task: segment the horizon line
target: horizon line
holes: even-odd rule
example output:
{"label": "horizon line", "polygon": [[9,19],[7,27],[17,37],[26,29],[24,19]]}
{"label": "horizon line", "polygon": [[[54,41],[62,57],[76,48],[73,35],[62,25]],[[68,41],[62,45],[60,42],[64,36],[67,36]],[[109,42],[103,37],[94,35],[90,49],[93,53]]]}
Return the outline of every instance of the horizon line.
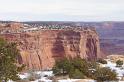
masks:
{"label": "horizon line", "polygon": [[29,20],[25,21],[24,19],[24,21],[14,20],[0,20],[0,22],[124,22],[124,19],[123,21],[119,20],[115,20],[111,21],[112,20],[108,21],[107,20],[99,21],[79,21],[69,20],[63,21],[65,20],[54,20],[56,21],[52,20]]}

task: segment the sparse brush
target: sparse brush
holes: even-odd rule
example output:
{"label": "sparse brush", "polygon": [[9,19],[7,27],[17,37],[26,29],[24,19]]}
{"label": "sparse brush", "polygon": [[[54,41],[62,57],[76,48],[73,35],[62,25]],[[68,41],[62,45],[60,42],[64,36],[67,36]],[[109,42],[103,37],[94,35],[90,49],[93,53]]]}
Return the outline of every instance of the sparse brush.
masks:
{"label": "sparse brush", "polygon": [[52,82],[58,82],[58,80],[54,79],[53,78]]}
{"label": "sparse brush", "polygon": [[41,78],[41,75],[34,72],[35,71],[31,71],[30,70],[29,75],[28,77],[29,81],[34,81]]}
{"label": "sparse brush", "polygon": [[22,80],[15,81],[18,82],[30,82],[30,81],[26,79],[22,79]]}
{"label": "sparse brush", "polygon": [[44,81],[38,80],[38,82],[46,82]]}

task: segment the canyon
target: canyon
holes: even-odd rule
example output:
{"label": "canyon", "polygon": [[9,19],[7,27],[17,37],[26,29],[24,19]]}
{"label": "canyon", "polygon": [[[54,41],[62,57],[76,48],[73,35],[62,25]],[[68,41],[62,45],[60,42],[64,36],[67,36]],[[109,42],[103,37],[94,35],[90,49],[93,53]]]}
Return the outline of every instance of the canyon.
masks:
{"label": "canyon", "polygon": [[[18,48],[20,52],[20,57],[19,55],[18,60],[19,64],[24,64],[26,65],[26,69],[34,69],[38,70],[43,69],[41,70],[51,69],[55,63],[56,60],[59,60],[65,58],[73,59],[71,58],[81,57],[82,59],[93,60],[94,60],[101,57],[100,46],[99,37],[95,29],[88,28],[80,29],[47,29],[37,30],[22,32],[17,32],[18,30],[22,30],[22,29],[24,26],[22,24],[18,23],[12,24],[14,23],[7,25],[9,24],[1,25],[0,28],[1,32],[0,37],[2,37],[8,41],[17,43],[17,48]],[[7,30],[7,32],[3,33],[4,30]]]}

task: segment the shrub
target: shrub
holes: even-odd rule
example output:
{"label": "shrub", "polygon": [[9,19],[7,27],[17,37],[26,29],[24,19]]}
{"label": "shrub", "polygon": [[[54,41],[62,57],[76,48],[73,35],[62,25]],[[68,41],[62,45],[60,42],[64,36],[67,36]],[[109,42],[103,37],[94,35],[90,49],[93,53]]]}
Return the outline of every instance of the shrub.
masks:
{"label": "shrub", "polygon": [[53,78],[52,82],[58,82],[58,80],[54,79]]}
{"label": "shrub", "polygon": [[12,43],[8,42],[1,38],[0,39],[0,82],[5,81],[3,82],[7,82],[9,80],[15,80],[13,81],[19,80],[18,72],[22,71],[22,70],[24,66],[17,66],[16,62],[17,63],[18,62],[17,59],[20,55],[19,50],[18,51],[16,43]]}
{"label": "shrub", "polygon": [[84,59],[78,58],[74,58],[76,59],[71,60],[72,64],[72,71],[76,69],[80,70],[83,74],[87,75],[88,73],[88,62]]}
{"label": "shrub", "polygon": [[44,81],[38,80],[38,82],[46,82]]}
{"label": "shrub", "polygon": [[79,69],[75,69],[75,71],[71,71],[69,74],[69,77],[75,79],[84,79],[84,75]]}
{"label": "shrub", "polygon": [[[102,81],[117,80],[116,76],[117,74],[115,72],[108,68],[101,68],[97,62],[95,61],[87,61],[83,59],[79,58],[74,58],[76,59],[68,60],[64,60],[63,62],[63,60],[56,63],[53,69],[54,69],[53,71],[55,72],[52,72],[56,75],[57,73],[57,75],[61,75],[65,74],[69,75],[70,78],[78,79],[91,78],[97,80],[98,80],[98,82]],[[102,61],[103,63],[103,60]]]}
{"label": "shrub", "polygon": [[[58,60],[53,68],[53,73],[56,75],[63,75],[67,74],[72,78],[83,78],[84,75],[82,74],[87,74],[88,72],[88,65],[86,64],[88,64],[86,60],[80,58],[76,58],[71,60],[66,59],[59,61]],[[78,76],[79,75],[81,76]]]}
{"label": "shrub", "polygon": [[94,76],[96,77],[94,79],[98,81],[98,82],[109,81],[113,81],[117,80],[116,76],[117,76],[116,72],[111,70],[112,69],[104,67],[102,68],[98,68],[95,73]]}
{"label": "shrub", "polygon": [[54,67],[53,68],[53,72],[55,75],[59,75],[64,74],[62,75],[67,74],[68,74],[70,70],[72,65],[71,64],[69,60],[65,58],[66,59],[60,60],[62,61],[57,61]]}
{"label": "shrub", "polygon": [[117,60],[116,63],[117,68],[118,67],[122,67],[123,63],[123,61],[121,60]]}
{"label": "shrub", "polygon": [[99,59],[96,61],[102,64],[107,64],[107,61],[103,59]]}
{"label": "shrub", "polygon": [[51,78],[52,82],[58,82],[57,78],[54,76],[52,77]]}
{"label": "shrub", "polygon": [[22,80],[18,80],[15,82],[31,82],[29,80],[23,79]]}

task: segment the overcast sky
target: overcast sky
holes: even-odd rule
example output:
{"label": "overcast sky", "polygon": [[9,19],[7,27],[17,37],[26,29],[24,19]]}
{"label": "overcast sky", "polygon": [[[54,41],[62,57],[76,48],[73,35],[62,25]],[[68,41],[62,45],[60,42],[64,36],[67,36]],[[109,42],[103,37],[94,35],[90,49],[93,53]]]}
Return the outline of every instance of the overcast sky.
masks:
{"label": "overcast sky", "polygon": [[25,21],[124,21],[124,0],[0,0],[0,20],[8,20]]}

